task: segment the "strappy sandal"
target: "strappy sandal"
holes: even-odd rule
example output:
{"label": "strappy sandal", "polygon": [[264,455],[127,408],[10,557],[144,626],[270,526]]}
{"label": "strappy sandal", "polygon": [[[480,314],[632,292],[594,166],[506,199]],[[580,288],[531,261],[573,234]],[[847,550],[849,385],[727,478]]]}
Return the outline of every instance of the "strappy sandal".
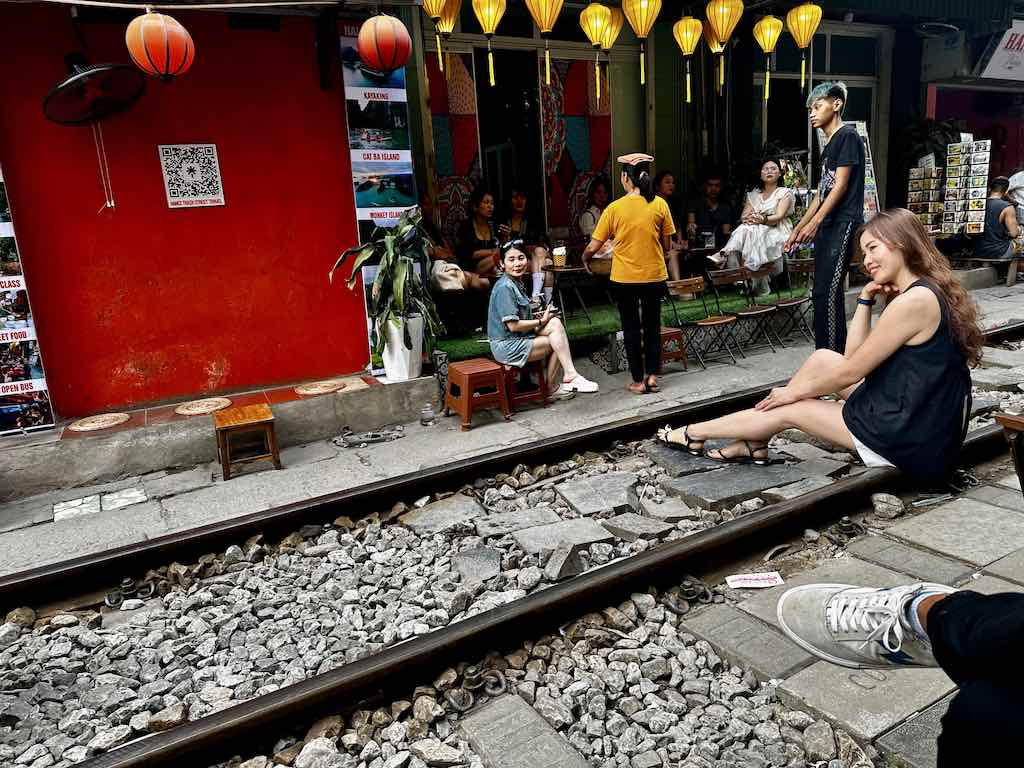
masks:
{"label": "strappy sandal", "polygon": [[[652,393],[660,391],[660,385],[655,374],[647,377],[644,381],[644,385],[648,392],[652,392]],[[654,384],[651,383],[653,378]]]}
{"label": "strappy sandal", "polygon": [[[726,464],[753,464],[759,466],[767,466],[770,464],[768,447],[767,444],[754,448],[748,440],[740,440],[746,447],[747,451],[747,455],[736,456],[730,457],[723,454],[722,449],[714,449],[704,454],[705,456],[713,461]],[[764,452],[764,458],[758,458],[757,454]],[[711,455],[715,453],[719,455]]]}
{"label": "strappy sandal", "polygon": [[[704,454],[703,446],[705,441],[691,438],[688,434],[688,426],[683,428],[684,442],[680,442],[669,439],[669,435],[673,430],[672,426],[667,425],[658,430],[656,441],[674,450],[686,451],[694,456],[700,456]],[[695,446],[699,443],[699,447]]]}

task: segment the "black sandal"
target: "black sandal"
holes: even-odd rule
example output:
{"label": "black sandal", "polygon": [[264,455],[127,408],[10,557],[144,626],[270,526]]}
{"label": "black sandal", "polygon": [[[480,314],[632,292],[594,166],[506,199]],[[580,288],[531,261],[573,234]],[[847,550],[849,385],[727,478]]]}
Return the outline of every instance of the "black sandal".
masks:
{"label": "black sandal", "polygon": [[[756,448],[752,447],[750,442],[745,440],[740,440],[746,447],[748,453],[744,456],[738,456],[730,457],[724,455],[721,448],[713,450],[704,454],[707,458],[720,463],[731,464],[753,464],[759,466],[766,466],[770,465],[768,446],[767,444]],[[756,454],[764,452],[764,458],[757,458]],[[711,454],[718,453],[717,457]]]}
{"label": "black sandal", "polygon": [[[674,450],[679,450],[687,452],[694,456],[699,456],[704,455],[703,447],[705,440],[693,439],[688,436],[688,426],[683,428],[683,434],[685,442],[682,443],[668,439],[669,433],[674,430],[668,425],[658,430],[656,441]],[[699,444],[699,447],[694,447],[694,444]]]}

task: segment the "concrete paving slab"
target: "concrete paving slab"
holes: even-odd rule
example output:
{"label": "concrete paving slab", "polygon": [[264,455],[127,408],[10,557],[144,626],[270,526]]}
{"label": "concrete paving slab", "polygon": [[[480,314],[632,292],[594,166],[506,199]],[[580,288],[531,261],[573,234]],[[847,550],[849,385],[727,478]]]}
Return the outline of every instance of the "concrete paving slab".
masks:
{"label": "concrete paving slab", "polygon": [[1007,592],[1020,593],[1024,593],[1024,586],[1016,583],[991,576],[983,574],[976,578],[972,578],[963,583],[958,585],[960,589],[972,591],[987,595]]}
{"label": "concrete paving slab", "polygon": [[101,507],[103,511],[111,511],[147,501],[147,497],[145,491],[141,488],[137,486],[110,493],[101,495]]}
{"label": "concrete paving slab", "polygon": [[994,485],[982,485],[974,488],[967,492],[965,496],[979,501],[1013,510],[1024,512],[1024,497],[1021,492]]}
{"label": "concrete paving slab", "polygon": [[812,459],[799,462],[795,467],[809,477],[838,477],[850,469],[850,463],[846,461],[842,461],[830,458],[822,457],[823,458]]}
{"label": "concrete paving slab", "polygon": [[818,567],[788,578],[786,584],[756,592],[753,596],[739,603],[739,608],[759,618],[770,625],[777,627],[776,605],[781,594],[793,587],[814,583],[841,583],[871,587],[893,586],[913,581],[911,577],[854,557],[845,557],[827,561]]}
{"label": "concrete paving slab", "polygon": [[883,536],[868,536],[859,537],[848,545],[847,552],[857,557],[909,575],[918,580],[944,584],[951,586],[968,577],[974,572],[974,567],[911,547]]}
{"label": "concrete paving slab", "polygon": [[484,509],[475,499],[463,494],[456,494],[448,498],[428,504],[421,508],[402,515],[398,520],[420,535],[430,535],[447,531],[456,526],[472,525],[475,519],[484,514]]}
{"label": "concrete paving slab", "polygon": [[174,473],[151,479],[144,479],[142,485],[148,497],[152,499],[159,499],[195,490],[210,485],[212,481],[212,474],[208,465],[203,465],[186,471]]}
{"label": "concrete paving slab", "polygon": [[680,478],[662,480],[662,486],[666,493],[679,498],[688,504],[716,510],[727,508],[756,496],[764,490],[804,479],[805,475],[793,466],[777,465],[767,466],[737,465]]}
{"label": "concrete paving slab", "polygon": [[989,573],[1004,579],[1022,584],[1024,584],[1024,549],[1020,549],[986,566],[984,570]]}
{"label": "concrete paving slab", "polygon": [[1021,481],[1015,472],[1011,472],[997,478],[993,481],[995,484],[1012,490],[1021,491]]}
{"label": "concrete paving slab", "polygon": [[789,640],[778,630],[768,627],[763,623],[731,605],[716,604],[684,617],[680,624],[683,629],[707,641],[724,657],[752,669],[762,679],[784,679],[816,661],[814,657]]}
{"label": "concrete paving slab", "polygon": [[144,540],[166,532],[166,526],[158,502],[149,502],[134,506],[130,509],[96,513],[88,518],[88,525],[83,525],[81,520],[73,519],[36,526],[5,534],[0,552],[0,575],[6,575],[30,568],[66,560],[74,557],[101,552],[126,544]]}
{"label": "concrete paving slab", "polygon": [[679,499],[668,497],[662,502],[657,502],[645,496],[641,498],[631,491],[629,495],[631,505],[637,513],[665,523],[674,523],[684,520],[697,520],[700,516],[700,512],[691,508]]}
{"label": "concrete paving slab", "polygon": [[977,386],[988,391],[997,391],[1018,392],[1018,384],[1024,383],[1024,367],[1016,367],[1014,368],[978,368],[971,371],[972,382]]}
{"label": "concrete paving slab", "polygon": [[992,347],[986,346],[983,350],[983,366],[987,368],[1015,368],[1024,366],[1024,350],[1010,350],[999,347]]}
{"label": "concrete paving slab", "polygon": [[459,573],[463,582],[485,581],[501,573],[501,552],[495,549],[487,547],[478,547],[452,554],[452,565]]}
{"label": "concrete paving slab", "polygon": [[922,669],[917,668],[854,670],[819,661],[782,682],[777,690],[781,700],[792,707],[809,709],[850,733],[855,739],[872,740],[891,729],[915,713],[930,706],[951,692],[956,687],[940,668]]}
{"label": "concrete paving slab", "polygon": [[53,519],[57,522],[82,516],[95,514],[101,511],[101,498],[99,494],[95,494],[63,502],[59,502],[53,505]]}
{"label": "concrete paving slab", "polygon": [[627,490],[638,481],[634,473],[620,472],[610,472],[605,474],[595,475],[560,483],[555,486],[557,493],[574,509],[581,515],[592,515],[603,512],[610,512],[630,509],[627,497]]}
{"label": "concrete paving slab", "polygon": [[710,471],[721,468],[722,464],[702,456],[694,456],[685,451],[674,449],[651,440],[643,446],[644,453],[653,461],[664,469],[670,477],[680,477],[700,472]]}
{"label": "concrete paving slab", "polygon": [[602,525],[615,536],[626,541],[635,541],[639,539],[658,539],[675,529],[673,525],[647,518],[632,512],[627,512],[601,521]]}
{"label": "concrete paving slab", "polygon": [[34,525],[50,522],[53,520],[53,502],[47,498],[37,496],[9,503],[0,507],[0,534]]}
{"label": "concrete paving slab", "polygon": [[553,509],[544,507],[519,509],[508,512],[486,514],[476,519],[477,534],[482,537],[500,536],[509,533],[527,528],[559,522],[561,518]]}
{"label": "concrete paving slab", "polygon": [[815,459],[843,460],[839,458],[848,454],[839,454],[825,450],[809,443],[799,442],[792,442],[776,447],[772,445],[772,449],[802,461],[811,461]]}
{"label": "concrete paving slab", "polygon": [[896,764],[909,768],[935,768],[937,763],[937,739],[941,731],[941,719],[946,713],[955,693],[943,698],[920,713],[891,730],[876,741],[876,746],[882,754],[892,759]]}
{"label": "concrete paving slab", "polygon": [[1002,508],[965,498],[961,498],[937,508],[901,522],[887,529],[887,535],[980,566],[985,566],[1019,549],[1024,547],[1024,515]]}
{"label": "concrete paving slab", "polygon": [[774,503],[795,498],[830,485],[835,481],[829,477],[816,477],[812,476],[788,485],[767,489],[760,494],[768,503]]}
{"label": "concrete paving slab", "polygon": [[536,710],[516,694],[507,694],[491,701],[462,719],[459,728],[487,768],[587,768],[587,762]]}
{"label": "concrete paving slab", "polygon": [[281,461],[284,466],[292,466],[300,464],[308,464],[334,458],[340,450],[327,440],[295,446],[281,450]]}
{"label": "concrete paving slab", "polygon": [[553,550],[561,544],[575,544],[588,545],[594,543],[610,542],[614,540],[614,536],[596,521],[590,518],[579,518],[517,531],[512,535],[524,552],[536,554],[546,550]]}

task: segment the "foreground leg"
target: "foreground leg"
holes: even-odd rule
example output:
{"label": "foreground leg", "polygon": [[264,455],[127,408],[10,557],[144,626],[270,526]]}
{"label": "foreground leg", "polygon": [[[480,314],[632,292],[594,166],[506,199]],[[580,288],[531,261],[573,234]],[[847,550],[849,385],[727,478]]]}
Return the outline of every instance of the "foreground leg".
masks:
{"label": "foreground leg", "polygon": [[[767,411],[749,409],[709,421],[688,425],[689,437],[700,440],[715,438],[734,438],[765,444],[777,433],[790,428],[795,428],[843,447],[853,449],[855,444],[842,416],[843,403],[817,400],[805,400]],[[682,430],[676,430],[671,439],[682,439]]]}
{"label": "foreground leg", "polygon": [[[558,317],[551,319],[545,327],[538,332],[538,337],[547,339],[553,352],[552,357],[557,359],[564,373],[562,379],[551,379],[555,381],[562,381],[560,389],[584,392],[598,392],[598,385],[582,376],[575,367],[572,358],[568,338],[563,324]],[[549,366],[549,371],[556,370]]]}

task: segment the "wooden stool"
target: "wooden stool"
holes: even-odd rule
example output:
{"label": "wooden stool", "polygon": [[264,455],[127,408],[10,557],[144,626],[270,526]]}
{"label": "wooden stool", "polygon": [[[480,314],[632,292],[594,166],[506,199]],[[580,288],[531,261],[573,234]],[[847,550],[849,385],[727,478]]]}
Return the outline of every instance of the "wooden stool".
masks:
{"label": "wooden stool", "polygon": [[[550,396],[546,373],[546,365],[544,360],[528,362],[521,368],[515,366],[502,364],[505,377],[505,385],[510,411],[515,412],[518,406],[532,402],[541,402],[543,407],[547,407],[552,401]],[[522,374],[531,374],[535,375],[538,385],[537,389],[531,389],[524,392],[519,391],[517,385]]]}
{"label": "wooden stool", "polygon": [[1022,484],[1022,493],[1024,493],[1024,416],[1001,413],[995,413],[994,417],[996,422],[1002,426],[1006,440],[1009,444],[1017,476]]}
{"label": "wooden stool", "polygon": [[462,416],[461,430],[465,431],[471,428],[472,416],[475,410],[497,406],[502,409],[505,420],[509,420],[511,416],[505,384],[505,376],[501,366],[492,360],[484,358],[475,358],[468,360],[449,363],[444,412],[446,416],[453,410]]}
{"label": "wooden stool", "polygon": [[660,333],[661,357],[662,362],[681,361],[684,366],[684,370],[688,370],[685,337],[682,329],[678,328],[661,326]]}
{"label": "wooden stool", "polygon": [[[265,459],[271,459],[276,469],[282,469],[274,424],[274,417],[268,404],[254,404],[246,406],[227,408],[214,413],[213,417],[218,449],[218,457],[221,464],[224,481],[230,479],[232,465]],[[263,439],[265,449],[263,453],[236,458],[232,458],[231,451],[230,436],[257,432]]]}

